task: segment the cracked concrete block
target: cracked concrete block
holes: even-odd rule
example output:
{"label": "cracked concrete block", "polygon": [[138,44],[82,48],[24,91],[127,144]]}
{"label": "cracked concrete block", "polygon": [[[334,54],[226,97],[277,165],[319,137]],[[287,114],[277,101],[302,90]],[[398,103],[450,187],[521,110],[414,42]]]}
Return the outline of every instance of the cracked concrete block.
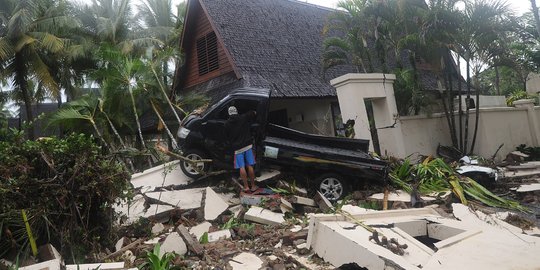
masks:
{"label": "cracked concrete block", "polygon": [[55,260],[51,260],[35,264],[23,267],[20,267],[17,269],[22,270],[60,270],[61,268],[61,259],[53,259]]}
{"label": "cracked concrete block", "polygon": [[540,191],[540,183],[534,183],[532,184],[528,184],[519,186],[516,191],[519,192],[527,192],[536,191]]}
{"label": "cracked concrete block", "polygon": [[201,207],[202,195],[202,191],[205,189],[199,188],[194,189],[178,190],[171,191],[151,192],[144,194],[148,197],[181,209],[187,210],[190,209],[195,209]]}
{"label": "cracked concrete block", "polygon": [[166,254],[164,253],[168,252],[173,252],[179,255],[183,255],[186,254],[188,250],[186,245],[184,241],[181,237],[177,232],[172,232],[174,233],[169,234],[166,238],[162,245],[161,244],[160,255]]}
{"label": "cracked concrete block", "polygon": [[232,213],[234,218],[238,218],[238,217],[243,209],[243,206],[241,205],[236,205],[234,206],[229,208],[228,210]]}
{"label": "cracked concrete block", "polygon": [[66,265],[66,270],[81,270],[110,269],[124,269],[124,262],[115,262],[111,263],[102,263],[84,264],[80,264]]}
{"label": "cracked concrete block", "polygon": [[206,221],[190,228],[189,231],[189,233],[193,234],[198,241],[204,233],[209,231],[209,229],[212,225],[208,222]]}
{"label": "cracked concrete block", "polygon": [[280,171],[276,170],[263,170],[261,173],[261,175],[255,179],[258,182],[263,182],[268,180],[273,179],[280,175]]}
{"label": "cracked concrete block", "polygon": [[291,203],[285,199],[284,198],[280,198],[281,204],[280,203],[280,208],[283,214],[284,213],[289,212],[293,212],[293,207]]}
{"label": "cracked concrete block", "polygon": [[277,225],[282,224],[285,222],[284,217],[284,215],[279,213],[275,213],[269,210],[254,206],[253,205],[245,214],[243,219],[248,220],[268,225]]}
{"label": "cracked concrete block", "polygon": [[165,226],[161,223],[155,223],[152,228],[151,231],[153,235],[157,235],[164,231],[165,230]]}
{"label": "cracked concrete block", "polygon": [[206,194],[204,206],[204,214],[205,220],[206,220],[210,221],[215,219],[229,207],[228,203],[222,199],[220,195],[219,195],[209,187],[207,187],[206,190]]}
{"label": "cracked concrete block", "polygon": [[247,270],[258,269],[262,267],[263,263],[263,262],[259,257],[254,254],[245,252],[242,253],[234,257],[229,261],[229,265],[231,266],[233,270]]}
{"label": "cracked concrete block", "polygon": [[291,201],[292,203],[304,205],[309,206],[317,206],[317,205],[314,200],[309,198],[298,196],[293,196],[291,199]]}
{"label": "cracked concrete block", "polygon": [[215,242],[221,239],[227,239],[232,237],[232,234],[230,230],[228,229],[226,230],[222,230],[209,233],[208,234],[208,241],[211,242]]}

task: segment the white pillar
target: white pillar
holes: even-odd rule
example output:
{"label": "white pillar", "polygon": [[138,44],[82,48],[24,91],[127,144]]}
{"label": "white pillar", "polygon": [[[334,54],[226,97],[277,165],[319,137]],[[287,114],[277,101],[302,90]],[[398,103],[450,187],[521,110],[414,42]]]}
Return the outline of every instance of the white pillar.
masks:
{"label": "white pillar", "polygon": [[517,108],[525,108],[527,109],[527,113],[530,133],[533,146],[538,147],[540,142],[540,127],[534,108],[534,100],[532,99],[524,99],[522,100],[518,100],[513,102],[514,106]]}
{"label": "white pillar", "polygon": [[[343,121],[345,122],[350,119],[355,119],[355,138],[363,139],[370,138],[370,150],[373,150],[372,141],[366,109],[364,103],[364,99],[371,99],[373,106],[375,124],[378,129],[379,139],[382,154],[387,154],[402,157],[406,156],[402,130],[398,122],[392,127],[398,114],[393,87],[393,83],[395,79],[395,75],[391,74],[385,74],[375,73],[373,74],[347,74],[332,80],[331,83],[336,89]],[[379,129],[383,127],[389,127],[387,128]]]}

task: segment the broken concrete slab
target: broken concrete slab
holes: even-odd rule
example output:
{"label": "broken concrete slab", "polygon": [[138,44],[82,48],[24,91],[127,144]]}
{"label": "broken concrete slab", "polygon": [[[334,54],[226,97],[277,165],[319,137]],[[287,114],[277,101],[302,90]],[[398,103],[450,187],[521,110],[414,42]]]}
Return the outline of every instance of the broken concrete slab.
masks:
{"label": "broken concrete slab", "polygon": [[280,198],[281,203],[280,204],[280,208],[282,212],[282,213],[293,212],[293,208],[292,204],[283,198]]}
{"label": "broken concrete slab", "polygon": [[133,174],[131,178],[131,182],[135,188],[142,187],[148,187],[152,190],[158,187],[174,185],[185,185],[192,181],[189,177],[185,176],[181,170],[179,165],[179,161],[175,161],[167,163],[146,170],[140,173]]}
{"label": "broken concrete slab", "polygon": [[280,171],[276,170],[265,170],[261,171],[261,176],[255,178],[255,181],[259,182],[263,182],[269,180],[277,178],[281,173]]}
{"label": "broken concrete slab", "polygon": [[249,194],[242,192],[240,195],[240,200],[241,204],[246,205],[251,205],[253,206],[260,205],[263,200],[269,200],[276,199],[276,200],[280,198],[280,194],[265,195],[253,194]]}
{"label": "broken concrete slab", "polygon": [[152,226],[151,231],[153,235],[157,235],[164,231],[165,230],[165,226],[161,223],[156,223]]}
{"label": "broken concrete slab", "polygon": [[225,229],[227,230],[222,230],[209,233],[208,234],[208,241],[211,242],[215,242],[221,239],[227,239],[232,237],[232,234],[230,229]]}
{"label": "broken concrete slab", "polygon": [[332,209],[333,209],[332,203],[321,193],[318,190],[317,192],[314,199],[317,204],[322,211],[328,211]]}
{"label": "broken concrete slab", "polygon": [[151,192],[144,194],[148,197],[164,203],[175,207],[186,210],[191,209],[195,209],[201,207],[202,197],[203,188],[196,188],[192,189],[179,190],[169,191]]}
{"label": "broken concrete slab", "polygon": [[296,195],[292,197],[291,198],[291,203],[304,205],[309,206],[317,206],[317,205],[314,200],[309,198],[297,196]]}
{"label": "broken concrete slab", "polygon": [[204,216],[205,220],[210,221],[214,220],[221,214],[229,207],[228,203],[221,198],[212,188],[208,187],[206,189],[206,193],[204,207]]}
{"label": "broken concrete slab", "polygon": [[[411,195],[408,193],[402,190],[397,190],[388,193],[388,201],[394,202],[398,201],[403,202],[411,202]],[[377,193],[368,197],[368,199],[373,200],[382,201],[384,198],[384,193]],[[421,196],[421,199],[425,201],[425,202],[434,201],[437,199],[432,197],[426,196]]]}
{"label": "broken concrete slab", "polygon": [[[308,245],[320,256],[333,265],[342,265],[346,263],[356,263],[360,266],[370,269],[386,269],[391,266],[395,269],[418,269],[421,264],[421,269],[535,269],[539,267],[540,263],[533,254],[540,254],[540,238],[517,234],[509,230],[478,218],[478,214],[461,205],[454,206],[454,214],[459,220],[442,217],[437,212],[430,208],[399,210],[380,211],[354,215],[354,219],[338,215],[313,215],[310,222],[310,234],[308,238]],[[357,224],[360,219],[364,225],[370,226],[377,225],[374,229],[389,239],[394,238],[401,244],[407,244],[405,251],[402,255],[397,254],[371,240],[372,233]],[[428,236],[431,242],[435,242],[435,250],[418,240]],[[339,246],[339,251],[333,248]]]}
{"label": "broken concrete slab", "polygon": [[58,260],[62,260],[62,256],[61,255],[56,249],[53,245],[49,244],[45,244],[47,245],[43,245],[38,248],[38,258],[42,261],[48,261],[57,259]]}
{"label": "broken concrete slab", "polygon": [[118,205],[113,206],[116,212],[127,217],[125,221],[126,224],[130,224],[140,219],[138,218],[149,218],[153,219],[165,214],[170,211],[174,209],[174,207],[166,205],[159,205],[153,204],[147,209],[145,205],[145,200],[142,195],[138,194],[129,202]]}
{"label": "broken concrete slab", "polygon": [[61,259],[53,259],[55,260],[51,260],[35,264],[23,267],[20,267],[17,269],[22,270],[60,270],[61,268]]}
{"label": "broken concrete slab", "polygon": [[534,183],[530,184],[525,184],[520,186],[515,190],[518,192],[527,192],[540,191],[540,183]]}
{"label": "broken concrete slab", "polygon": [[244,215],[244,219],[268,225],[277,225],[282,224],[285,222],[284,217],[284,215],[279,213],[275,213],[269,210],[260,207],[252,206]]}
{"label": "broken concrete slab", "polygon": [[190,233],[194,235],[197,240],[199,240],[204,233],[207,233],[212,225],[212,224],[206,221],[202,223],[192,227],[189,230]]}
{"label": "broken concrete slab", "polygon": [[168,252],[173,252],[179,255],[184,255],[186,254],[188,250],[186,245],[184,241],[180,235],[176,232],[173,232],[167,236],[165,240],[161,246],[160,252],[160,256]]}
{"label": "broken concrete slab", "polygon": [[229,261],[229,265],[231,266],[233,270],[246,270],[259,269],[263,266],[263,261],[257,256],[256,255],[251,253],[244,252],[234,257]]}
{"label": "broken concrete slab", "polygon": [[66,270],[83,270],[108,269],[112,269],[110,270],[117,269],[124,269],[125,262],[115,262],[113,263],[102,263],[82,264],[78,264],[66,265]]}
{"label": "broken concrete slab", "polygon": [[354,206],[349,204],[341,206],[341,210],[350,213],[351,215],[355,215],[362,214],[368,212],[373,212],[377,210],[363,208],[358,206]]}

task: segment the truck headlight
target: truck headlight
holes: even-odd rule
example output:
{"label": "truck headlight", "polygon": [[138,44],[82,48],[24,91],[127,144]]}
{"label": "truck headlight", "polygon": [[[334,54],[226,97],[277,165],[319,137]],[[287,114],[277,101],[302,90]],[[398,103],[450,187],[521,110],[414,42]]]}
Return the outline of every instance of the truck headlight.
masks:
{"label": "truck headlight", "polygon": [[177,135],[180,139],[184,139],[189,135],[190,131],[190,130],[184,127],[180,127],[177,133]]}

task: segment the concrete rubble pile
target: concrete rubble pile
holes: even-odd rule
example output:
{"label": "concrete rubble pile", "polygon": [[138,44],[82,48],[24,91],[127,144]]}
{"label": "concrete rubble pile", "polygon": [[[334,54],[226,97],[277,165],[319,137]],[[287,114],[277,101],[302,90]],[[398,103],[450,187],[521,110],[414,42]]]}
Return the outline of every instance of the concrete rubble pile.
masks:
{"label": "concrete rubble pile", "polygon": [[[421,197],[425,208],[412,208],[410,195],[402,191],[391,191],[386,198],[390,210],[381,211],[360,207],[382,206],[385,194],[366,191],[354,191],[345,201],[329,202],[320,192],[311,197],[306,190],[280,181],[280,174],[273,173],[259,177],[259,186],[265,186],[270,182],[284,192],[275,193],[277,189],[263,188],[252,194],[238,193],[230,179],[222,178],[219,184],[209,186],[193,185],[173,162],[133,175],[132,182],[138,194],[130,202],[118,205],[115,209],[124,216],[118,222],[129,230],[117,240],[114,249],[99,255],[96,264],[65,265],[58,252],[50,245],[40,248],[40,263],[19,267],[24,270],[45,269],[133,269],[145,262],[147,252],[151,252],[156,244],[161,245],[160,254],[173,253],[177,255],[172,263],[188,269],[311,269],[368,269],[482,269],[540,269],[540,261],[535,258],[540,252],[540,231],[534,222],[522,226],[525,219],[513,213],[492,211],[486,214],[452,202],[451,193],[439,194],[435,197]],[[515,187],[514,193],[535,193],[534,182]],[[145,236],[135,235],[134,230],[145,223]]]}

